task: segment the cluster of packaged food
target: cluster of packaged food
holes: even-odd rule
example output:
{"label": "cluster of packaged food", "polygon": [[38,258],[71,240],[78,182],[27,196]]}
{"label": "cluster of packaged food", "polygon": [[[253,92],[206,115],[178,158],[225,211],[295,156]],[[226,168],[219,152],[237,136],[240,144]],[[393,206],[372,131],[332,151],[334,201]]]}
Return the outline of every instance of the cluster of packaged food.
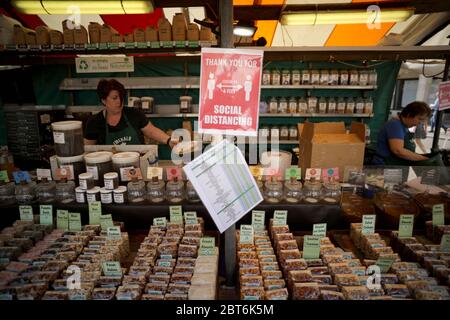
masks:
{"label": "cluster of packaged food", "polygon": [[353,242],[358,249],[363,253],[365,258],[372,260],[376,260],[380,258],[390,258],[395,260],[393,261],[399,261],[400,259],[398,255],[393,250],[381,237],[379,233],[365,234],[362,233],[362,223],[352,223],[351,225],[350,236]]}
{"label": "cluster of packaged food", "polygon": [[219,251],[217,247],[216,248],[214,255],[209,256],[203,255],[199,255],[196,260],[193,275],[191,279],[191,285],[189,289],[188,296],[188,300],[215,300],[217,297],[217,289],[218,267]]}
{"label": "cluster of packaged food", "polygon": [[285,282],[281,271],[267,230],[258,230],[254,232],[253,243],[241,243],[240,238],[240,231],[237,235],[237,254],[239,266],[240,288],[240,298],[243,300],[288,300],[288,293]]}
{"label": "cluster of packaged food", "polygon": [[426,229],[426,236],[435,243],[440,243],[443,235],[445,233],[450,233],[450,225],[433,225],[433,221],[428,221],[425,223]]}

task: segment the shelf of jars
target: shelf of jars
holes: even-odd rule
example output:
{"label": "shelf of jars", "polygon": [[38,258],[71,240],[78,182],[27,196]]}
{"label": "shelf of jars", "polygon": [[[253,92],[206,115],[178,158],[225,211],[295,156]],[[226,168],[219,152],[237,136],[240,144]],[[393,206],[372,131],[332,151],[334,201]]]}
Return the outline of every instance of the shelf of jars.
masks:
{"label": "shelf of jars", "polygon": [[[350,114],[333,114],[323,113],[325,114],[317,113],[285,113],[287,114],[281,113],[264,113],[259,115],[260,117],[265,118],[291,117],[305,118],[309,117],[326,118],[369,118],[373,117],[373,114],[364,113]],[[194,118],[198,117],[198,113],[175,113],[173,114],[146,114],[146,117],[151,118]]]}

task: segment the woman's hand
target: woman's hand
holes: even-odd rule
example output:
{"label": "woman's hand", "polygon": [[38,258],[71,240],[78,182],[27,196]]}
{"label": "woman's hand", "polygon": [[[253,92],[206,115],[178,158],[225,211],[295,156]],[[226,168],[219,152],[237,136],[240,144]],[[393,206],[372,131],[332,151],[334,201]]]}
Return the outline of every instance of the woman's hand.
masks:
{"label": "woman's hand", "polygon": [[169,142],[169,145],[171,149],[176,145],[178,144],[178,141],[176,140],[171,139]]}

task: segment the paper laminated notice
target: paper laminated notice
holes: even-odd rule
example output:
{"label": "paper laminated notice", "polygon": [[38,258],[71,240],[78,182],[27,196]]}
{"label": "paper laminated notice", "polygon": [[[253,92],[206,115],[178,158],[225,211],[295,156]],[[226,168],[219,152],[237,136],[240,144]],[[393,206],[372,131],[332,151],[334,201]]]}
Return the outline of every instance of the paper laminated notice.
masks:
{"label": "paper laminated notice", "polygon": [[183,168],[189,180],[193,185],[199,196],[212,218],[221,233],[243,217],[247,213],[264,200],[240,150],[233,144],[224,140],[195,159]]}

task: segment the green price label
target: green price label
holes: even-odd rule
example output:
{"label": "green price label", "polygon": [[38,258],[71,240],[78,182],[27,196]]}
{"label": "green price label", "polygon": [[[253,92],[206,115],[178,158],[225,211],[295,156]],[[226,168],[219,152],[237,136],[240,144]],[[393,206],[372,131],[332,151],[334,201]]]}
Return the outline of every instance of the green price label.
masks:
{"label": "green price label", "polygon": [[287,217],[288,211],[286,210],[276,210],[274,211],[273,224],[274,226],[278,226],[287,225]]}
{"label": "green price label", "polygon": [[381,274],[382,273],[388,273],[391,267],[395,260],[396,259],[390,258],[380,258],[376,261],[376,265],[380,267]]}
{"label": "green price label", "polygon": [[69,214],[67,210],[57,210],[57,229],[68,230],[69,228]]}
{"label": "green price label", "polygon": [[375,229],[376,217],[375,215],[363,215],[362,224],[362,234],[371,234],[375,233]]}
{"label": "green price label", "polygon": [[287,180],[287,181],[291,179],[291,177],[293,177],[297,180],[300,180],[301,178],[301,168],[295,167],[290,167],[285,170],[285,180]]}
{"label": "green price label", "polygon": [[160,48],[160,42],[156,41],[152,41],[154,42],[150,42],[150,47],[153,48]]}
{"label": "green price label", "polygon": [[2,170],[1,172],[0,170],[0,181],[5,181],[3,182],[7,183],[11,180],[9,180],[8,172],[6,170]]}
{"label": "green price label", "polygon": [[72,231],[80,231],[82,230],[81,217],[80,213],[69,213],[69,230]]}
{"label": "green price label", "polygon": [[89,224],[94,225],[99,225],[100,223],[100,216],[102,215],[102,211],[101,202],[97,201],[95,202],[91,202],[87,205],[89,205]]}
{"label": "green price label", "polygon": [[450,251],[450,233],[446,233],[442,235],[441,242],[440,246],[442,251]]}
{"label": "green price label", "polygon": [[240,230],[240,238],[239,242],[242,244],[254,244],[254,231],[253,226],[249,225],[241,225]]}
{"label": "green price label", "polygon": [[106,276],[110,277],[114,277],[118,276],[118,277],[122,276],[122,271],[121,267],[120,262],[116,261],[111,261],[107,262],[103,262],[102,265],[103,274]]}
{"label": "green price label", "polygon": [[21,205],[20,207],[19,205],[20,219],[20,220],[25,221],[33,221],[34,217],[33,216],[33,210],[32,206],[25,205]]}
{"label": "green price label", "polygon": [[160,217],[162,218],[154,218],[153,221],[153,225],[155,226],[162,227],[166,227],[167,223],[166,222],[166,218],[164,217]]}
{"label": "green price label", "polygon": [[412,237],[413,233],[414,219],[414,215],[402,215],[400,216],[399,233],[399,237],[401,238],[408,237]]}
{"label": "green price label", "polygon": [[253,210],[252,213],[252,225],[255,231],[256,230],[264,230],[265,228],[265,212],[263,211]]}
{"label": "green price label", "polygon": [[53,209],[52,205],[40,205],[40,224],[43,225],[53,225]]}
{"label": "green price label", "polygon": [[213,237],[203,237],[202,239],[201,237],[200,244],[199,255],[206,255],[210,256],[215,254],[215,238]]}
{"label": "green price label", "polygon": [[109,227],[107,230],[107,238],[113,240],[120,240],[121,238],[121,231],[119,226],[114,226],[116,227]]}
{"label": "green price label", "polygon": [[183,223],[182,206],[170,206],[170,222],[175,223]]}
{"label": "green price label", "polygon": [[185,224],[198,224],[197,213],[192,211],[190,212],[185,212],[184,214]]}
{"label": "green price label", "polygon": [[110,227],[112,227],[114,226],[111,214],[106,214],[108,215],[101,215],[100,218],[100,222],[101,228],[102,230],[106,230]]}
{"label": "green price label", "polygon": [[313,236],[308,235],[304,236],[303,254],[303,258],[306,259],[318,259],[320,255],[320,241],[321,237],[313,235]]}
{"label": "green price label", "polygon": [[327,224],[325,223],[321,223],[323,224],[314,224],[313,227],[313,235],[316,236],[323,237],[321,238],[326,237],[327,228]]}
{"label": "green price label", "polygon": [[438,204],[433,206],[432,217],[432,222],[433,226],[441,225],[445,225],[444,206],[444,204]]}

